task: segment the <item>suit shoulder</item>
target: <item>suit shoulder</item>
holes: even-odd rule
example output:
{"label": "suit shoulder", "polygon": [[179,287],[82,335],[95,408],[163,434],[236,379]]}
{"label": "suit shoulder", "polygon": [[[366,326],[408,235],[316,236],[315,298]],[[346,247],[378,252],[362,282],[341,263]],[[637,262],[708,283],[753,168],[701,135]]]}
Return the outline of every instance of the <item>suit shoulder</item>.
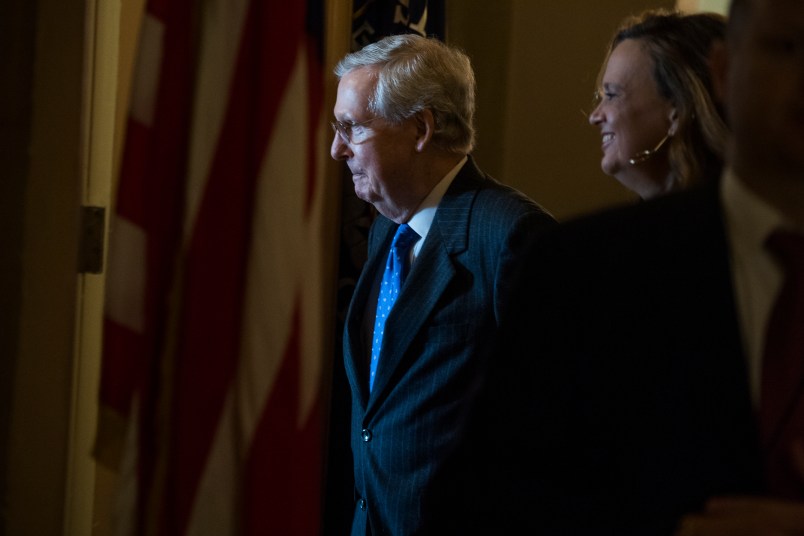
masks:
{"label": "suit shoulder", "polygon": [[476,210],[493,218],[498,222],[507,221],[513,221],[523,218],[529,219],[536,223],[547,225],[555,224],[556,220],[547,209],[522,192],[510,186],[501,183],[487,175],[480,185],[475,203]]}

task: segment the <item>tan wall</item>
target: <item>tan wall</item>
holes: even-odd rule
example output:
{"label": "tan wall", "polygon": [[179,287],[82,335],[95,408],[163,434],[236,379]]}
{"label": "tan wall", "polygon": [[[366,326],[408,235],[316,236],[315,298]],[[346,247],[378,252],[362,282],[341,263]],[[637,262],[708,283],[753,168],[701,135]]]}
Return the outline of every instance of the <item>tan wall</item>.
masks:
{"label": "tan wall", "polygon": [[711,11],[726,14],[728,8],[729,0],[678,0],[677,5],[678,8],[685,11]]}
{"label": "tan wall", "polygon": [[498,179],[524,191],[561,219],[635,199],[633,195],[600,171],[600,138],[597,130],[588,124],[587,119],[596,78],[608,40],[623,17],[650,7],[673,7],[671,0],[608,0],[602,3],[583,0],[538,1],[528,0],[448,0],[448,39],[466,50],[473,60],[478,76],[478,115],[479,143],[475,154],[479,164]]}

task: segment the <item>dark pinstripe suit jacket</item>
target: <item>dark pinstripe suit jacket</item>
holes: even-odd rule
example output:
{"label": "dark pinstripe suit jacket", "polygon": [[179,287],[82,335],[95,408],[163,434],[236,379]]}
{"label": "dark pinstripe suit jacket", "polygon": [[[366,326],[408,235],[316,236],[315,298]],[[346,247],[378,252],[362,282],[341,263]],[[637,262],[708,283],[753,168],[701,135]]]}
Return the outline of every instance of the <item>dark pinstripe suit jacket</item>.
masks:
{"label": "dark pinstripe suit jacket", "polygon": [[430,484],[435,473],[450,456],[461,433],[465,405],[469,403],[486,360],[483,348],[489,344],[504,313],[507,276],[526,238],[541,227],[553,223],[553,219],[527,197],[481,173],[470,157],[444,195],[422,249],[405,282],[387,321],[378,370],[372,392],[368,394],[368,353],[361,330],[368,298],[382,272],[397,225],[380,215],[370,231],[368,259],[356,287],[346,320],[344,339],[344,361],[352,395],[351,441],[353,453],[356,497],[352,535],[380,534],[411,535],[421,532],[428,516],[425,504],[432,504]]}

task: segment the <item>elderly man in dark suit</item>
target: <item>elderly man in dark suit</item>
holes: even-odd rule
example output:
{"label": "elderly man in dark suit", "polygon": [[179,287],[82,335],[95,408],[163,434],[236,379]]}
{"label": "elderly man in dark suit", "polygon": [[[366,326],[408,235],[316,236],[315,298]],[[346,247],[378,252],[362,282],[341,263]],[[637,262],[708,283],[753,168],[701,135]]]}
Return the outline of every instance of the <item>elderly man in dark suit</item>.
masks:
{"label": "elderly man in dark suit", "polygon": [[346,321],[344,340],[344,360],[352,397],[351,443],[354,465],[354,505],[352,535],[381,534],[410,535],[425,532],[432,513],[444,499],[431,485],[434,477],[451,457],[457,440],[462,434],[461,415],[471,402],[486,361],[488,347],[506,310],[507,277],[527,236],[554,220],[530,199],[484,174],[469,155],[474,145],[474,77],[468,57],[434,39],[405,35],[386,38],[344,58],[335,69],[339,79],[331,155],[349,165],[357,196],[373,205],[379,213],[369,233],[368,259],[356,287]]}
{"label": "elderly man in dark suit", "polygon": [[800,0],[733,0],[726,44],[712,59],[732,133],[723,176],[717,184],[564,224],[535,242],[525,262],[511,325],[503,328],[508,344],[494,360],[487,392],[489,412],[477,438],[489,437],[482,430],[517,431],[487,449],[488,477],[498,495],[491,506],[504,533],[579,534],[657,534],[804,535],[804,53],[804,3]]}

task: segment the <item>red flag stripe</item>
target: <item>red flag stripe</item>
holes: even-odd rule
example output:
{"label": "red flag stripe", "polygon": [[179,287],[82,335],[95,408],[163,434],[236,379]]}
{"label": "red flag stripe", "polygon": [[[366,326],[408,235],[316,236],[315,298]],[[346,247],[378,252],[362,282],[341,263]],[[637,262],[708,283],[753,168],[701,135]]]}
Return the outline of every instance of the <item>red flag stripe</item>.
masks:
{"label": "red flag stripe", "polygon": [[270,2],[252,1],[249,7],[231,87],[228,107],[187,253],[179,343],[176,359],[176,375],[172,451],[168,463],[167,496],[172,499],[168,519],[168,534],[184,534],[197,489],[238,361],[242,304],[255,184],[282,97],[295,61],[295,47],[303,31],[305,4],[297,2]]}
{"label": "red flag stripe", "polygon": [[[272,492],[282,496],[277,503],[307,511],[302,527],[317,526],[321,475],[320,471],[321,421],[320,395],[324,332],[322,297],[322,189],[314,188],[317,197],[311,198],[308,185],[320,183],[321,177],[305,178],[305,171],[322,168],[308,165],[310,158],[326,158],[322,124],[311,130],[309,117],[321,117],[321,101],[312,111],[305,96],[321,81],[308,78],[309,57],[299,54],[276,119],[276,131],[259,174],[248,271],[239,368],[233,389],[235,403],[228,397],[194,504],[188,534],[202,533],[200,527],[216,523],[231,527],[236,516],[225,509],[234,509],[238,499],[245,500],[244,526],[239,533],[269,529],[272,534],[310,534],[308,530],[293,532],[298,522],[264,507],[263,500]],[[228,483],[228,474],[242,470],[236,461],[244,457],[248,448],[242,498]],[[297,150],[311,138],[319,141],[314,156]],[[293,451],[291,458],[273,459],[277,452]],[[233,443],[228,436],[235,429],[242,441]],[[270,417],[278,411],[283,418]],[[275,427],[279,421],[290,426]],[[278,464],[282,471],[270,470]]]}
{"label": "red flag stripe", "polygon": [[[306,2],[239,0],[210,2],[149,0],[141,39],[112,234],[101,403],[122,415],[139,419],[130,454],[137,458],[137,485],[123,484],[138,494],[135,510],[122,515],[136,524],[120,527],[122,534],[233,534],[254,533],[308,534],[317,532],[320,510],[322,425],[321,388],[327,315],[323,309],[325,260],[322,173],[328,139],[322,120],[323,78],[316,45],[305,37]],[[196,5],[206,10],[197,29],[192,24]],[[268,499],[275,508],[260,507]]]}

